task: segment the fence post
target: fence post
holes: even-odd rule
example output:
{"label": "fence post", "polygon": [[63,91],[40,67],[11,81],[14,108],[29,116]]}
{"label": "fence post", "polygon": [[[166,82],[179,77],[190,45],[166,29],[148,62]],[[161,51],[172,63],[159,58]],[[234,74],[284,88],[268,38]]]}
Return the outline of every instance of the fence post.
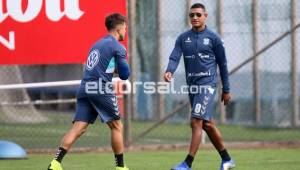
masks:
{"label": "fence post", "polygon": [[[161,5],[162,1],[161,0],[157,0],[156,2],[157,8],[157,47],[156,66],[156,73],[155,78],[156,82],[161,82],[162,80],[163,75],[161,69],[162,69],[162,65],[161,44],[161,39],[162,35],[161,30],[161,19],[160,21],[161,13]],[[165,105],[165,99],[164,101],[165,96],[163,94],[159,94],[157,91],[157,101],[156,99],[157,106],[157,110],[156,108],[157,113],[156,113],[158,117],[157,116],[158,121],[162,119],[164,115]]]}
{"label": "fence post", "polygon": [[[252,65],[253,71],[253,87],[254,93],[255,111],[255,121],[256,125],[259,125],[261,120],[261,112],[260,93],[260,86],[259,67],[259,63],[258,58],[255,58],[253,61],[253,67]],[[258,9],[257,0],[252,0],[252,25],[253,23],[252,30],[252,37],[253,53],[256,54],[258,50],[258,24],[257,20],[258,16]]]}
{"label": "fence post", "polygon": [[[129,61],[131,69],[130,83],[131,82],[132,83],[136,81],[136,70],[135,65],[136,67],[135,61],[136,61],[135,57],[137,47],[136,44],[136,26],[135,28],[136,22],[136,0],[127,0],[128,21],[129,26],[130,28],[128,32],[130,38],[128,39],[129,55]],[[124,136],[125,146],[128,148],[132,140],[131,131],[131,119],[136,116],[136,97],[132,90],[132,86],[130,90],[132,92],[129,94],[125,94],[124,96],[125,108],[126,114],[125,112],[124,123]]]}
{"label": "fence post", "polygon": [[186,23],[185,23],[187,28],[190,28],[191,26],[190,19],[188,15],[190,8],[192,4],[191,0],[186,0],[186,21],[185,19]]}
{"label": "fence post", "polygon": [[[217,24],[218,32],[222,38],[224,35],[223,18],[223,0],[218,0],[217,3]],[[218,101],[218,105],[220,109],[220,123],[222,124],[226,123],[226,108],[222,102],[221,100],[222,90],[220,87],[222,87],[222,84],[220,80],[218,86],[219,87],[218,90],[219,97]]]}
{"label": "fence post", "polygon": [[[291,122],[292,122],[292,126],[295,127],[299,124],[299,105],[298,101],[299,101],[298,93],[297,72],[297,45],[296,47],[297,43],[296,36],[297,35],[296,31],[293,31],[291,34],[291,87],[292,93],[291,91],[292,97],[292,110],[293,114]],[[293,28],[296,24],[296,0],[291,0],[291,28]]]}

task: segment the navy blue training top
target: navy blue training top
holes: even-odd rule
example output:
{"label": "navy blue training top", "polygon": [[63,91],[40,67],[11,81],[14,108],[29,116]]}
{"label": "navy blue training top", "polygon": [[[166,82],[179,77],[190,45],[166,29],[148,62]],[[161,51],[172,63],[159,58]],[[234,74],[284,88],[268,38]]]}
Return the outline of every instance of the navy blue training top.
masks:
{"label": "navy blue training top", "polygon": [[126,60],[126,50],[122,44],[118,41],[111,35],[108,35],[96,42],[92,47],[90,51],[87,59],[83,78],[77,95],[84,94],[85,83],[88,82],[101,80],[101,82],[111,82],[113,77],[113,73],[115,72],[115,69],[117,69],[119,74],[120,79],[125,80],[129,78],[130,73],[130,69],[128,64]]}
{"label": "navy blue training top", "polygon": [[186,81],[188,85],[206,85],[217,86],[217,65],[219,66],[220,72],[223,88],[223,92],[230,92],[228,73],[227,62],[224,46],[222,41],[219,35],[210,30],[206,27],[203,31],[197,32],[192,29],[188,31],[183,33],[178,37],[176,41],[175,46],[169,58],[169,63],[166,72],[170,72],[173,74],[177,68],[182,55],[183,55],[184,59],[184,63],[186,72]]}

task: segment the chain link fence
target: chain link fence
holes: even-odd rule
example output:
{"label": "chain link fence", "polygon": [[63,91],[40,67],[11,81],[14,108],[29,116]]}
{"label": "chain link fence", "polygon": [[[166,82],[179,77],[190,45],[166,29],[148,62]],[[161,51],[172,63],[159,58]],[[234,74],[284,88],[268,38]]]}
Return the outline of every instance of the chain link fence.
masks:
{"label": "chain link fence", "polygon": [[[287,33],[300,22],[300,3],[292,0],[247,1],[239,0],[204,0],[200,1],[190,0],[165,0],[153,1],[141,0],[135,1],[129,0],[129,13],[134,15],[130,15],[130,45],[131,49],[129,57],[134,74],[131,80],[145,83],[162,81],[162,77],[167,65],[169,56],[173,48],[178,35],[190,28],[187,15],[190,6],[196,2],[205,3],[208,13],[207,26],[222,36],[225,42],[229,71],[235,70],[230,77],[231,88],[233,96],[232,101],[223,112],[217,96],[215,100],[213,114],[224,136],[225,142],[240,141],[291,141],[300,142],[299,127],[299,102],[300,76],[299,46],[296,45],[300,36],[298,27],[294,33]],[[72,125],[71,121],[75,111],[75,95],[77,86],[69,86],[67,87],[58,87],[0,90],[0,139],[13,141],[23,146],[27,149],[54,149],[58,146],[63,135]],[[145,94],[143,86],[137,86],[137,93],[126,95],[127,101],[125,108],[129,120],[125,122],[127,144],[140,145],[185,144],[189,142],[191,131],[189,127],[190,106],[187,94]],[[82,78],[83,69],[82,65],[37,65],[33,66],[0,66],[0,85],[11,84],[54,81],[77,80]],[[110,133],[106,125],[96,121],[75,145],[75,148],[84,148],[105,147],[110,145]],[[185,85],[185,74],[182,59],[174,78],[174,90],[179,91],[182,85]],[[285,34],[286,35],[274,44],[274,40]],[[271,46],[257,56],[266,46]],[[247,63],[241,64],[246,60],[255,56]]]}
{"label": "chain link fence", "polygon": [[[140,73],[136,80],[160,80],[166,68],[169,56],[174,46],[177,37],[190,28],[187,15],[189,8],[193,3],[200,2],[206,5],[208,13],[207,26],[222,36],[225,42],[228,61],[229,71],[235,70],[230,77],[233,99],[224,112],[220,106],[219,99],[215,99],[214,117],[217,121],[226,141],[299,141],[299,135],[295,134],[299,127],[299,94],[291,89],[299,89],[299,61],[295,60],[299,54],[299,48],[291,44],[296,44],[299,36],[299,28],[291,34],[291,29],[299,23],[299,14],[295,11],[299,10],[299,4],[294,1],[281,1],[277,0],[265,1],[239,1],[233,0],[199,1],[163,0],[149,3],[146,8],[138,5],[137,10],[136,35],[137,39],[143,39],[143,43],[137,42],[137,52],[133,54],[133,62],[139,66],[135,69]],[[187,94],[168,94],[160,97],[148,95],[140,92],[136,101],[137,109],[133,113],[136,121],[143,120],[150,124],[150,128],[145,125],[142,135],[134,136],[142,141],[148,140],[158,144],[165,143],[169,144],[173,142],[177,143],[189,141],[190,136],[189,121],[190,109]],[[183,66],[183,59],[180,64],[175,74],[174,84],[176,91],[185,83],[185,72]],[[159,71],[150,72],[155,75],[150,76],[147,68],[152,69],[159,67]],[[147,32],[144,27],[156,25],[156,27]],[[153,45],[159,45],[158,49],[148,48]],[[140,13],[149,13],[153,15],[140,16]],[[137,4],[145,4],[147,1],[138,1]],[[141,30],[139,21],[144,21]],[[157,118],[162,119],[166,121],[157,121]],[[157,30],[153,34],[153,29]],[[293,13],[292,7],[295,9]]]}

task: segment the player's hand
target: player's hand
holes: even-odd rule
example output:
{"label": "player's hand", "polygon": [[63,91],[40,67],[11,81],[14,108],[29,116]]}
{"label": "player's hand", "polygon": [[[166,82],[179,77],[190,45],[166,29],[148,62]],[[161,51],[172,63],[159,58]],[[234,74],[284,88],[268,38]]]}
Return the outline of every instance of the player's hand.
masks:
{"label": "player's hand", "polygon": [[231,99],[231,94],[227,92],[223,92],[222,94],[222,98],[221,99],[223,103],[224,101],[224,105],[227,105]]}
{"label": "player's hand", "polygon": [[166,82],[170,82],[172,78],[172,73],[170,72],[166,72],[164,75],[164,79]]}

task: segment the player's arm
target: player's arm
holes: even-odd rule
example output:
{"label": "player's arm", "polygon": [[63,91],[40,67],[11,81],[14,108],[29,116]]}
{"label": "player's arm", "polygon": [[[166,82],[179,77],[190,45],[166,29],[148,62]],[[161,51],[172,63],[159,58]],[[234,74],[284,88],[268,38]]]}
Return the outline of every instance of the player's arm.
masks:
{"label": "player's arm", "polygon": [[231,98],[230,92],[229,75],[228,73],[227,60],[224,45],[222,41],[218,38],[214,47],[215,57],[216,55],[216,61],[219,67],[222,84],[222,91],[223,89],[222,97],[222,101],[224,101],[225,106],[229,102]]}
{"label": "player's arm", "polygon": [[176,70],[180,61],[182,54],[181,38],[179,36],[176,41],[175,46],[169,58],[169,62],[165,73],[164,76],[165,81],[170,82],[173,74]]}
{"label": "player's arm", "polygon": [[118,72],[120,79],[125,80],[127,80],[129,78],[130,74],[130,68],[128,62],[127,64],[126,55],[126,51],[123,49],[119,50],[117,50],[116,53],[117,72]]}

